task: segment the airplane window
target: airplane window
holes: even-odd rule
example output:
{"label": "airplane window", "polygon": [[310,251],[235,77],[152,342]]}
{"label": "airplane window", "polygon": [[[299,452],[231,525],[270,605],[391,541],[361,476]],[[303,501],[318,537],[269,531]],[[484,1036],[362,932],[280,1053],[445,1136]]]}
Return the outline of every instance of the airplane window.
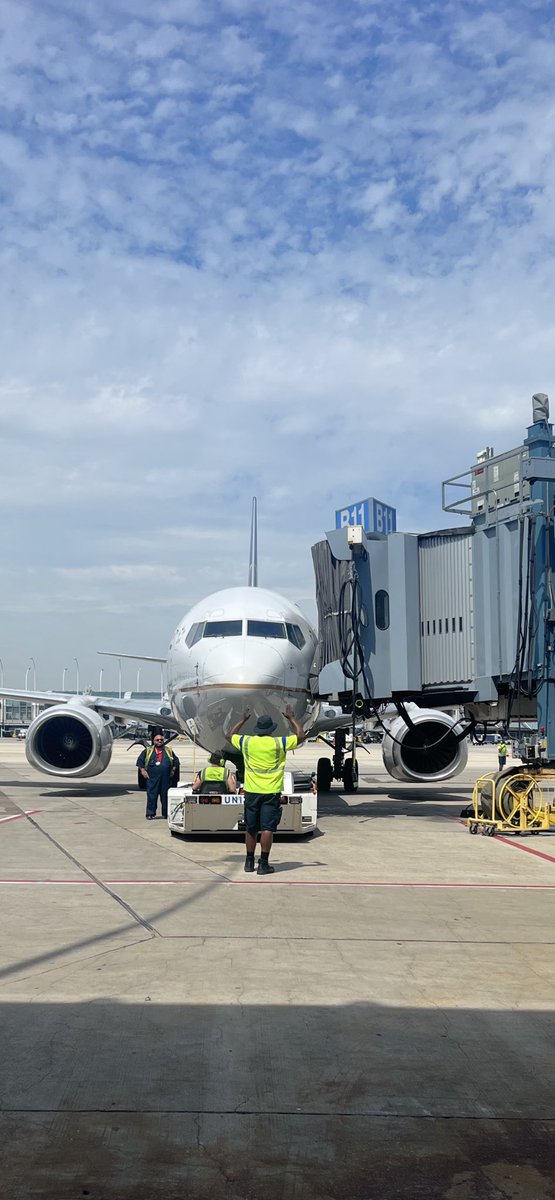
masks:
{"label": "airplane window", "polygon": [[202,636],[203,622],[193,624],[189,630],[186,637],[186,644],[190,649]]}
{"label": "airplane window", "polygon": [[256,620],[249,620],[247,624],[247,630],[248,636],[267,638],[277,638],[284,639],[286,635],[284,625],[279,622],[275,622]]}
{"label": "airplane window", "polygon": [[237,636],[241,636],[242,632],[242,620],[220,620],[220,621],[205,622],[203,636],[205,638],[213,638]]}
{"label": "airplane window", "polygon": [[306,640],[302,631],[298,625],[286,623],[286,625],[288,640],[298,648],[302,649],[305,644],[305,640]]}

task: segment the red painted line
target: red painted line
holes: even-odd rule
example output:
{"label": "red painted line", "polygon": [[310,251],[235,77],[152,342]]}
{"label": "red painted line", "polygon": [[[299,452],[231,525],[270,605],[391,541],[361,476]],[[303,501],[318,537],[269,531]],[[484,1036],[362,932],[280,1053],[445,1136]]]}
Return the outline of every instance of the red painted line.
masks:
{"label": "red painted line", "polygon": [[86,879],[82,880],[62,880],[40,879],[0,879],[0,886],[22,885],[27,886],[96,886],[94,881]]}
{"label": "red painted line", "polygon": [[506,837],[502,835],[496,834],[495,838],[491,840],[495,842],[501,842],[514,848],[530,854],[550,862],[555,863],[555,856],[546,853],[521,844],[511,837]]}
{"label": "red painted line", "polygon": [[[495,842],[501,842],[514,848],[533,855],[548,861],[555,863],[555,856],[532,848],[524,845],[515,839],[520,835],[516,834],[509,836],[504,836],[497,833],[492,840]],[[448,817],[447,819],[455,820],[462,826],[468,829],[466,819],[456,817]]]}
{"label": "red painted line", "polygon": [[11,821],[22,819],[29,815],[33,815],[42,812],[42,810],[26,810],[25,812],[4,817],[0,818],[0,823],[5,823]]}
{"label": "red painted line", "polygon": [[[392,883],[379,880],[371,880],[367,882],[356,882],[344,880],[277,880],[273,879],[270,883],[279,883],[281,887],[292,888],[441,888],[445,889],[454,888],[484,888],[488,890],[498,888],[503,891],[536,888],[555,890],[555,883],[410,883]],[[225,880],[226,883],[233,883],[233,887],[252,887],[256,880]]]}
{"label": "red painted line", "polygon": [[[330,881],[286,880],[273,878],[270,882],[274,885],[293,887],[408,888],[455,890],[461,889],[474,890],[555,890],[555,884],[470,883],[466,882],[442,883],[433,882],[351,881]],[[19,878],[15,879],[0,879],[0,886],[96,886],[95,881],[87,879],[78,880],[30,879]],[[128,880],[99,880],[107,886],[140,886],[144,887],[185,886],[203,884],[203,880],[152,880],[144,879]],[[255,880],[229,879],[220,879],[212,881],[219,886],[259,886]]]}

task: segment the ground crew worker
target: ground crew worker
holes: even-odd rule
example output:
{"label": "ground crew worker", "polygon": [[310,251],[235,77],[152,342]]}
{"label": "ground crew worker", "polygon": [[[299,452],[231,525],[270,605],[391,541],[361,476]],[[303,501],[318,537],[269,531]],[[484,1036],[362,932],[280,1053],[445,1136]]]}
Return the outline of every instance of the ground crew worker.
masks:
{"label": "ground crew worker", "polygon": [[254,858],[258,832],[260,836],[261,851],[257,874],[266,875],[274,872],[274,868],[268,862],[274,834],[281,818],[281,806],[280,801],[283,785],[286,757],[286,752],[293,749],[305,741],[306,735],[291,708],[287,707],[284,714],[294,730],[294,735],[279,737],[271,736],[277,726],[269,715],[258,716],[253,734],[239,736],[239,732],[250,716],[249,709],[226,735],[234,747],[242,753],[245,769],[244,792],[244,808],[246,831],[246,856],[244,868],[245,872],[253,872],[255,868]]}
{"label": "ground crew worker", "polygon": [[236,789],[236,776],[225,766],[225,761],[219,753],[211,753],[208,765],[197,774],[191,790],[196,793],[219,793],[223,792],[234,793]]}
{"label": "ground crew worker", "polygon": [[505,766],[506,761],[508,752],[508,747],[504,740],[501,740],[498,745],[498,756],[499,770],[502,770]]}
{"label": "ground crew worker", "polygon": [[177,757],[169,747],[165,746],[163,734],[156,734],[150,747],[144,749],[137,759],[137,766],[146,783],[147,796],[146,819],[150,820],[155,819],[157,810],[157,801],[160,797],[162,817],[167,819],[168,789],[173,781],[177,782],[179,763]]}

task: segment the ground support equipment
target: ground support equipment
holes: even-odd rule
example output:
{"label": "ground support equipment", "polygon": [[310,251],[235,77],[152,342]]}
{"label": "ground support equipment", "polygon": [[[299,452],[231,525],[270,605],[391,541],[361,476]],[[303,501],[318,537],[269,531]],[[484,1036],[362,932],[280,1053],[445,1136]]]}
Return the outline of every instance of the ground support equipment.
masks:
{"label": "ground support equipment", "polygon": [[472,803],[473,813],[467,819],[467,827],[471,834],[481,833],[487,836],[494,836],[498,832],[520,835],[534,834],[555,828],[555,770],[538,767],[535,771],[511,767],[505,771],[494,772],[481,776],[474,785]]}
{"label": "ground support equipment", "polygon": [[[172,836],[202,834],[227,834],[232,833],[245,834],[243,792],[235,794],[205,794],[193,793],[191,782],[168,790],[168,825]],[[317,821],[317,796],[310,783],[310,776],[306,773],[286,771],[284,779],[284,791],[281,796],[282,816],[277,832],[281,835],[307,835],[315,832]]]}

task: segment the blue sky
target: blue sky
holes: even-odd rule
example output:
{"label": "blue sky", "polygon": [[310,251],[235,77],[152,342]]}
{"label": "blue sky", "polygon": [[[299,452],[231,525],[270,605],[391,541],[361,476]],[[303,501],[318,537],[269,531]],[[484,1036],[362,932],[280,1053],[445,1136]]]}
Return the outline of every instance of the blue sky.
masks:
{"label": "blue sky", "polygon": [[333,521],[334,508],[371,494],[396,505],[400,529],[419,530],[451,523],[440,507],[440,480],[467,468],[484,444],[500,451],[518,443],[530,418],[530,395],[552,383],[555,89],[553,79],[555,16],[548,4],[306,0],[101,0],[4,0],[0,41],[0,379],[2,568],[0,653],[6,682],[19,687],[32,654],[40,686],[59,686],[62,667],[79,657],[82,683],[98,683],[97,647],[162,654],[182,612],[208,591],[246,579],[250,498],[257,493],[260,511],[261,581],[298,599],[313,594],[310,546]]}

